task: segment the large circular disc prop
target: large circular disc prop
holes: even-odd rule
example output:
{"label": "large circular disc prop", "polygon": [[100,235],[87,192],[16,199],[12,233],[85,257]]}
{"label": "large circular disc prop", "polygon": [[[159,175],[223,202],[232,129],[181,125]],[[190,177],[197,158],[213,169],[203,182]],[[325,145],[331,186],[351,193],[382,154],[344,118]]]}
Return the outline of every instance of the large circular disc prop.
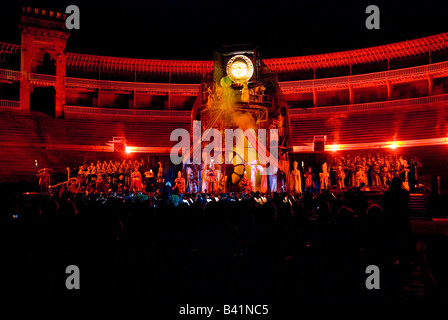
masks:
{"label": "large circular disc prop", "polygon": [[235,185],[239,183],[243,177],[244,176],[245,166],[244,164],[238,164],[234,166],[234,172],[233,172],[231,177],[232,179],[232,185]]}
{"label": "large circular disc prop", "polygon": [[233,152],[232,164],[233,163],[235,163],[237,159],[238,159],[242,160],[237,163],[238,164],[233,165],[233,169],[231,173],[230,174],[231,185],[234,186],[238,184],[242,179],[244,175],[245,167],[244,160],[240,155],[235,152]]}
{"label": "large circular disc prop", "polygon": [[253,64],[251,60],[247,56],[241,55],[235,55],[227,62],[226,69],[227,76],[231,78],[235,82],[242,82],[250,80],[253,74],[254,70]]}

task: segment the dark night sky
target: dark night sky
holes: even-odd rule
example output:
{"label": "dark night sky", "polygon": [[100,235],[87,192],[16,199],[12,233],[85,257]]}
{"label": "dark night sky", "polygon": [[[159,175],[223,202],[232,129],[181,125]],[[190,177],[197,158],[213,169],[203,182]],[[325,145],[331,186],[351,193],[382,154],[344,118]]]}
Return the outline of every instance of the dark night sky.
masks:
{"label": "dark night sky", "polygon": [[[448,0],[371,1],[356,0],[348,1],[294,1],[272,0],[227,1],[133,0],[26,0],[1,0],[0,5],[0,41],[16,43],[21,42],[17,26],[22,5],[53,9],[63,12],[68,4],[78,5],[81,13],[81,29],[73,31],[67,46],[67,51],[114,56],[169,59],[200,59],[211,60],[213,50],[225,44],[254,43],[258,45],[263,58],[270,58],[332,52],[390,43],[448,31]],[[366,15],[365,10],[369,4],[376,4],[381,10],[381,30],[367,30],[365,26]]]}

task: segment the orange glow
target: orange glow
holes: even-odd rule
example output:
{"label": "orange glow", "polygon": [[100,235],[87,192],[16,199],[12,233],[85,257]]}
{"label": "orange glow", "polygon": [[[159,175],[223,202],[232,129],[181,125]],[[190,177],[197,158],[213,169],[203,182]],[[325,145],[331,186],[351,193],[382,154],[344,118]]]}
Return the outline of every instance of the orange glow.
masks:
{"label": "orange glow", "polygon": [[331,150],[332,152],[336,152],[336,151],[340,150],[340,146],[336,144],[334,144],[331,146]]}
{"label": "orange glow", "polygon": [[389,147],[392,149],[396,149],[398,147],[397,143],[393,142],[392,142]]}
{"label": "orange glow", "polygon": [[126,146],[125,148],[125,152],[128,154],[132,152],[133,150],[133,148],[131,147]]}

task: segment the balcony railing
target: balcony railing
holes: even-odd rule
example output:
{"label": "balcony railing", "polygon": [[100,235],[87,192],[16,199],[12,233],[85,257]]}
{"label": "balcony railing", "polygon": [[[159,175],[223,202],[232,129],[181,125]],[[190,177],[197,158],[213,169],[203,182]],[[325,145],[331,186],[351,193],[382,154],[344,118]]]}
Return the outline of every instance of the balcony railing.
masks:
{"label": "balcony railing", "polygon": [[314,89],[318,90],[330,87],[349,86],[367,86],[377,82],[384,82],[389,81],[393,82],[398,81],[408,81],[413,79],[417,80],[430,75],[435,76],[443,74],[448,74],[448,61],[438,63],[408,68],[365,74],[330,78],[307,80],[289,81],[281,82],[280,85],[283,93],[298,92],[310,91],[310,90]]}
{"label": "balcony railing", "polygon": [[375,110],[392,108],[401,107],[409,107],[419,105],[423,105],[433,103],[448,101],[448,94],[440,94],[442,95],[437,95],[425,97],[407,99],[388,101],[376,102],[360,104],[344,105],[339,106],[317,107],[301,109],[290,109],[290,116],[295,117],[312,114],[322,114],[339,112],[360,111],[371,111]]}
{"label": "balcony railing", "polygon": [[64,79],[67,86],[72,86],[92,88],[99,89],[113,89],[126,90],[133,91],[133,90],[151,93],[166,93],[190,95],[196,95],[199,89],[199,84],[180,84],[158,83],[131,82],[102,80],[90,79],[72,78],[68,77]]}
{"label": "balcony railing", "polygon": [[32,82],[37,83],[54,85],[56,82],[56,76],[54,75],[50,75],[33,73],[29,73],[28,76],[29,81]]}
{"label": "balcony railing", "polygon": [[143,118],[166,118],[180,120],[190,120],[191,111],[171,110],[152,110],[130,109],[106,108],[89,107],[77,106],[65,106],[65,113],[69,113],[90,115],[113,116],[129,116]]}
{"label": "balcony railing", "polygon": [[8,100],[0,99],[0,107],[15,108],[20,108],[20,101]]}
{"label": "balcony railing", "polygon": [[[280,82],[279,84],[283,93],[306,92],[323,90],[328,89],[344,88],[360,86],[369,86],[381,83],[385,84],[388,82],[403,82],[422,79],[426,79],[429,76],[434,77],[448,75],[448,61],[438,63],[408,68],[358,75],[339,77],[320,79],[289,81]],[[158,94],[164,94],[169,93],[195,96],[198,92],[199,84],[157,83],[132,82],[90,79],[66,77],[64,82],[67,86],[92,88],[95,89],[109,89],[116,90],[135,91]],[[42,84],[53,85],[56,83],[56,76],[33,73],[29,73],[28,77],[29,81]],[[21,79],[21,75],[20,71],[0,69],[0,79],[13,81],[17,81]]]}
{"label": "balcony railing", "polygon": [[58,21],[46,20],[28,16],[22,16],[21,20],[22,24],[27,25],[42,27],[52,29],[62,30],[66,31],[66,29],[64,21]]}
{"label": "balcony railing", "polygon": [[4,69],[0,69],[0,78],[1,80],[12,81],[19,81],[21,78],[21,72],[19,71]]}

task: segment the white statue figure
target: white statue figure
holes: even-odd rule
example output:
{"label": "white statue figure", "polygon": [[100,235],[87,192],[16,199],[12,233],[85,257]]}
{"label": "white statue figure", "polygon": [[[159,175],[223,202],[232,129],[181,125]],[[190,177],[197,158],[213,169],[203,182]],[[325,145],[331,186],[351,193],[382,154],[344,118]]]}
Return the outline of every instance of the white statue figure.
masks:
{"label": "white statue figure", "polygon": [[298,163],[299,162],[295,161],[293,163],[293,170],[291,171],[292,183],[292,188],[295,193],[300,193],[302,192],[301,173],[299,169],[298,168]]}
{"label": "white statue figure", "polygon": [[251,167],[251,178],[250,176],[252,186],[252,190],[257,191],[261,188],[257,188],[256,181],[256,176],[258,172],[262,172],[263,170],[263,168],[260,164],[259,166],[258,160],[253,160],[250,165]]}
{"label": "white statue figure", "polygon": [[326,189],[328,189],[330,184],[329,182],[330,178],[330,174],[328,171],[328,167],[326,162],[324,162],[322,166],[322,171],[323,172],[319,173],[320,181],[320,188],[321,190]]}

